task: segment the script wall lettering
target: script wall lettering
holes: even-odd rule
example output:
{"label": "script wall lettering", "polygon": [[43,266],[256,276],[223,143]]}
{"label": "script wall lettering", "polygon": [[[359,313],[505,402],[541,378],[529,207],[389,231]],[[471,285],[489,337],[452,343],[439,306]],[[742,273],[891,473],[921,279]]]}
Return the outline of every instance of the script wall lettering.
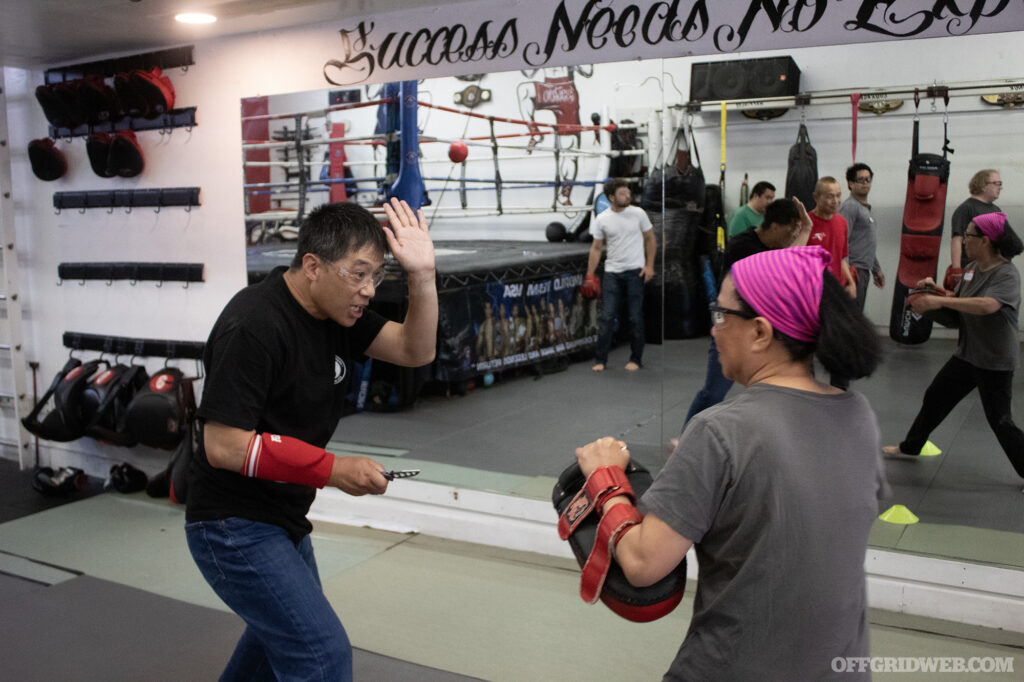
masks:
{"label": "script wall lettering", "polygon": [[469,72],[469,64],[485,62],[485,68],[474,67],[472,71],[500,71],[684,54],[695,55],[912,38],[941,37],[1024,29],[1024,3],[1005,0],[675,0],[642,1],[606,0],[564,0],[553,6],[544,0],[523,1],[514,6],[520,16],[508,16],[508,5],[497,0],[469,5],[459,14],[460,22],[436,27],[436,14],[403,13],[384,25],[368,19],[339,30],[341,56],[327,60],[322,68],[325,79],[333,85],[350,85],[377,80],[403,80],[412,76],[453,75]]}

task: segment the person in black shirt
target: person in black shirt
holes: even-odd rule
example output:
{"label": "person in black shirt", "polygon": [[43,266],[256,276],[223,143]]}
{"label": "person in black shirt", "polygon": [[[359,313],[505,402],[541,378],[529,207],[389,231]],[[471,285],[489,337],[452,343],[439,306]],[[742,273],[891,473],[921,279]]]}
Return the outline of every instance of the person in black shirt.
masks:
{"label": "person in black shirt", "polygon": [[[805,245],[811,230],[811,221],[803,204],[799,199],[776,199],[766,208],[762,224],[730,237],[724,253],[723,272],[727,272],[733,263],[756,253],[773,249]],[[708,363],[705,384],[692,401],[684,425],[697,413],[724,400],[733,382],[723,376],[716,345],[712,337],[708,352]]]}
{"label": "person in black shirt", "polygon": [[[422,212],[394,199],[385,208],[390,227],[382,227],[367,209],[348,203],[322,205],[308,215],[299,233],[296,254],[289,268],[277,268],[261,282],[243,289],[227,304],[212,329],[204,351],[206,378],[197,420],[200,435],[189,472],[185,531],[191,554],[213,590],[248,624],[221,680],[302,679],[351,680],[353,654],[345,630],[322,591],[309,535],[312,527],[306,516],[318,488],[330,485],[352,495],[383,494],[389,486],[381,465],[367,457],[336,457],[324,450],[340,419],[356,361],[365,356],[404,366],[421,366],[434,360],[438,312],[434,252]],[[383,264],[388,249],[408,275],[409,303],[404,323],[387,321],[367,307],[384,275]]]}

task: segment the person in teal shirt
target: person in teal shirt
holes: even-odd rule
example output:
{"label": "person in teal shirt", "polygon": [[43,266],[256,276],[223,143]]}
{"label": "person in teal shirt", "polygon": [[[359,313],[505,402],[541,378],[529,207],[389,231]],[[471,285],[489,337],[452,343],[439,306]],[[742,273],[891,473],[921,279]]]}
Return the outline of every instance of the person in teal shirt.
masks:
{"label": "person in teal shirt", "polygon": [[746,204],[738,209],[732,216],[728,224],[728,236],[732,237],[745,231],[752,227],[759,227],[762,223],[766,207],[775,200],[775,188],[770,182],[760,181],[753,186],[750,199]]}

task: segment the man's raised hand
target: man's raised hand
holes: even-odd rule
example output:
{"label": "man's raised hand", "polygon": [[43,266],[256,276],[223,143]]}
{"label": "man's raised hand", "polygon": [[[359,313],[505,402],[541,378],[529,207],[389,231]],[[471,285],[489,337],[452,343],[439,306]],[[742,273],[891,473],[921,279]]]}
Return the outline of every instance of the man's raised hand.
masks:
{"label": "man's raised hand", "polygon": [[385,203],[383,207],[390,226],[383,226],[391,252],[407,273],[433,271],[435,267],[434,247],[428,232],[426,220],[422,210],[413,211],[406,201],[392,198],[390,203]]}

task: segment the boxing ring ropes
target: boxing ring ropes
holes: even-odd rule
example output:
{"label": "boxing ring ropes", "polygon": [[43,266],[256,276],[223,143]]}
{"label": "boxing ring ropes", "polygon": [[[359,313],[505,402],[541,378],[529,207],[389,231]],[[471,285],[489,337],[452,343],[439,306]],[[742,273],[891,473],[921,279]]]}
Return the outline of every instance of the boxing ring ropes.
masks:
{"label": "boxing ring ropes", "polygon": [[[293,120],[294,140],[243,140],[243,168],[278,167],[297,177],[281,182],[248,182],[244,184],[247,225],[254,222],[299,222],[307,211],[307,193],[332,193],[332,186],[343,185],[348,192],[376,194],[370,211],[383,217],[382,201],[393,196],[403,199],[416,209],[424,204],[424,192],[439,193],[433,207],[424,208],[431,222],[437,217],[454,218],[540,214],[560,214],[571,218],[594,208],[594,194],[584,204],[572,205],[571,196],[574,186],[595,187],[605,183],[612,158],[647,155],[648,149],[611,150],[611,133],[618,129],[642,129],[637,124],[571,125],[487,115],[418,100],[416,81],[385,84],[384,97],[370,101],[335,105],[314,111],[243,116],[243,124],[247,121]],[[311,118],[329,118],[330,113],[383,105],[388,106],[388,132],[379,134],[314,137],[308,123]],[[473,119],[487,121],[488,134],[450,138],[422,134],[419,130],[419,109],[431,109],[467,118],[466,130]],[[341,148],[371,147],[375,159],[342,162],[345,169],[385,167],[388,172],[362,176],[309,179],[309,172],[322,167],[338,168],[330,159]],[[543,159],[547,153],[554,163],[553,181],[502,177],[502,163]],[[552,187],[554,195],[549,205],[508,206],[503,199],[506,191]],[[294,209],[250,212],[250,197],[264,194],[298,204]],[[287,150],[287,154],[294,152],[295,160],[255,161],[247,159],[249,150]],[[495,204],[471,207],[468,192],[494,191]],[[420,153],[420,145],[449,144],[449,157],[432,158]],[[467,164],[493,163],[493,177],[467,177]],[[599,150],[587,150],[571,146],[585,133],[594,133]],[[595,166],[591,180],[577,180],[580,159],[591,159]],[[449,176],[424,175],[420,167],[448,164]],[[448,191],[457,191],[460,206],[440,206],[440,200]],[[307,158],[318,149],[326,152],[322,161]],[[497,132],[496,123],[514,127],[511,132]],[[470,150],[487,149],[490,154],[469,156]],[[563,143],[563,136],[575,136],[568,146]],[[377,159],[381,146],[386,150],[385,159]],[[527,137],[526,144],[509,143]],[[627,177],[631,181],[642,182],[643,177]],[[551,146],[540,144],[550,135]]]}

